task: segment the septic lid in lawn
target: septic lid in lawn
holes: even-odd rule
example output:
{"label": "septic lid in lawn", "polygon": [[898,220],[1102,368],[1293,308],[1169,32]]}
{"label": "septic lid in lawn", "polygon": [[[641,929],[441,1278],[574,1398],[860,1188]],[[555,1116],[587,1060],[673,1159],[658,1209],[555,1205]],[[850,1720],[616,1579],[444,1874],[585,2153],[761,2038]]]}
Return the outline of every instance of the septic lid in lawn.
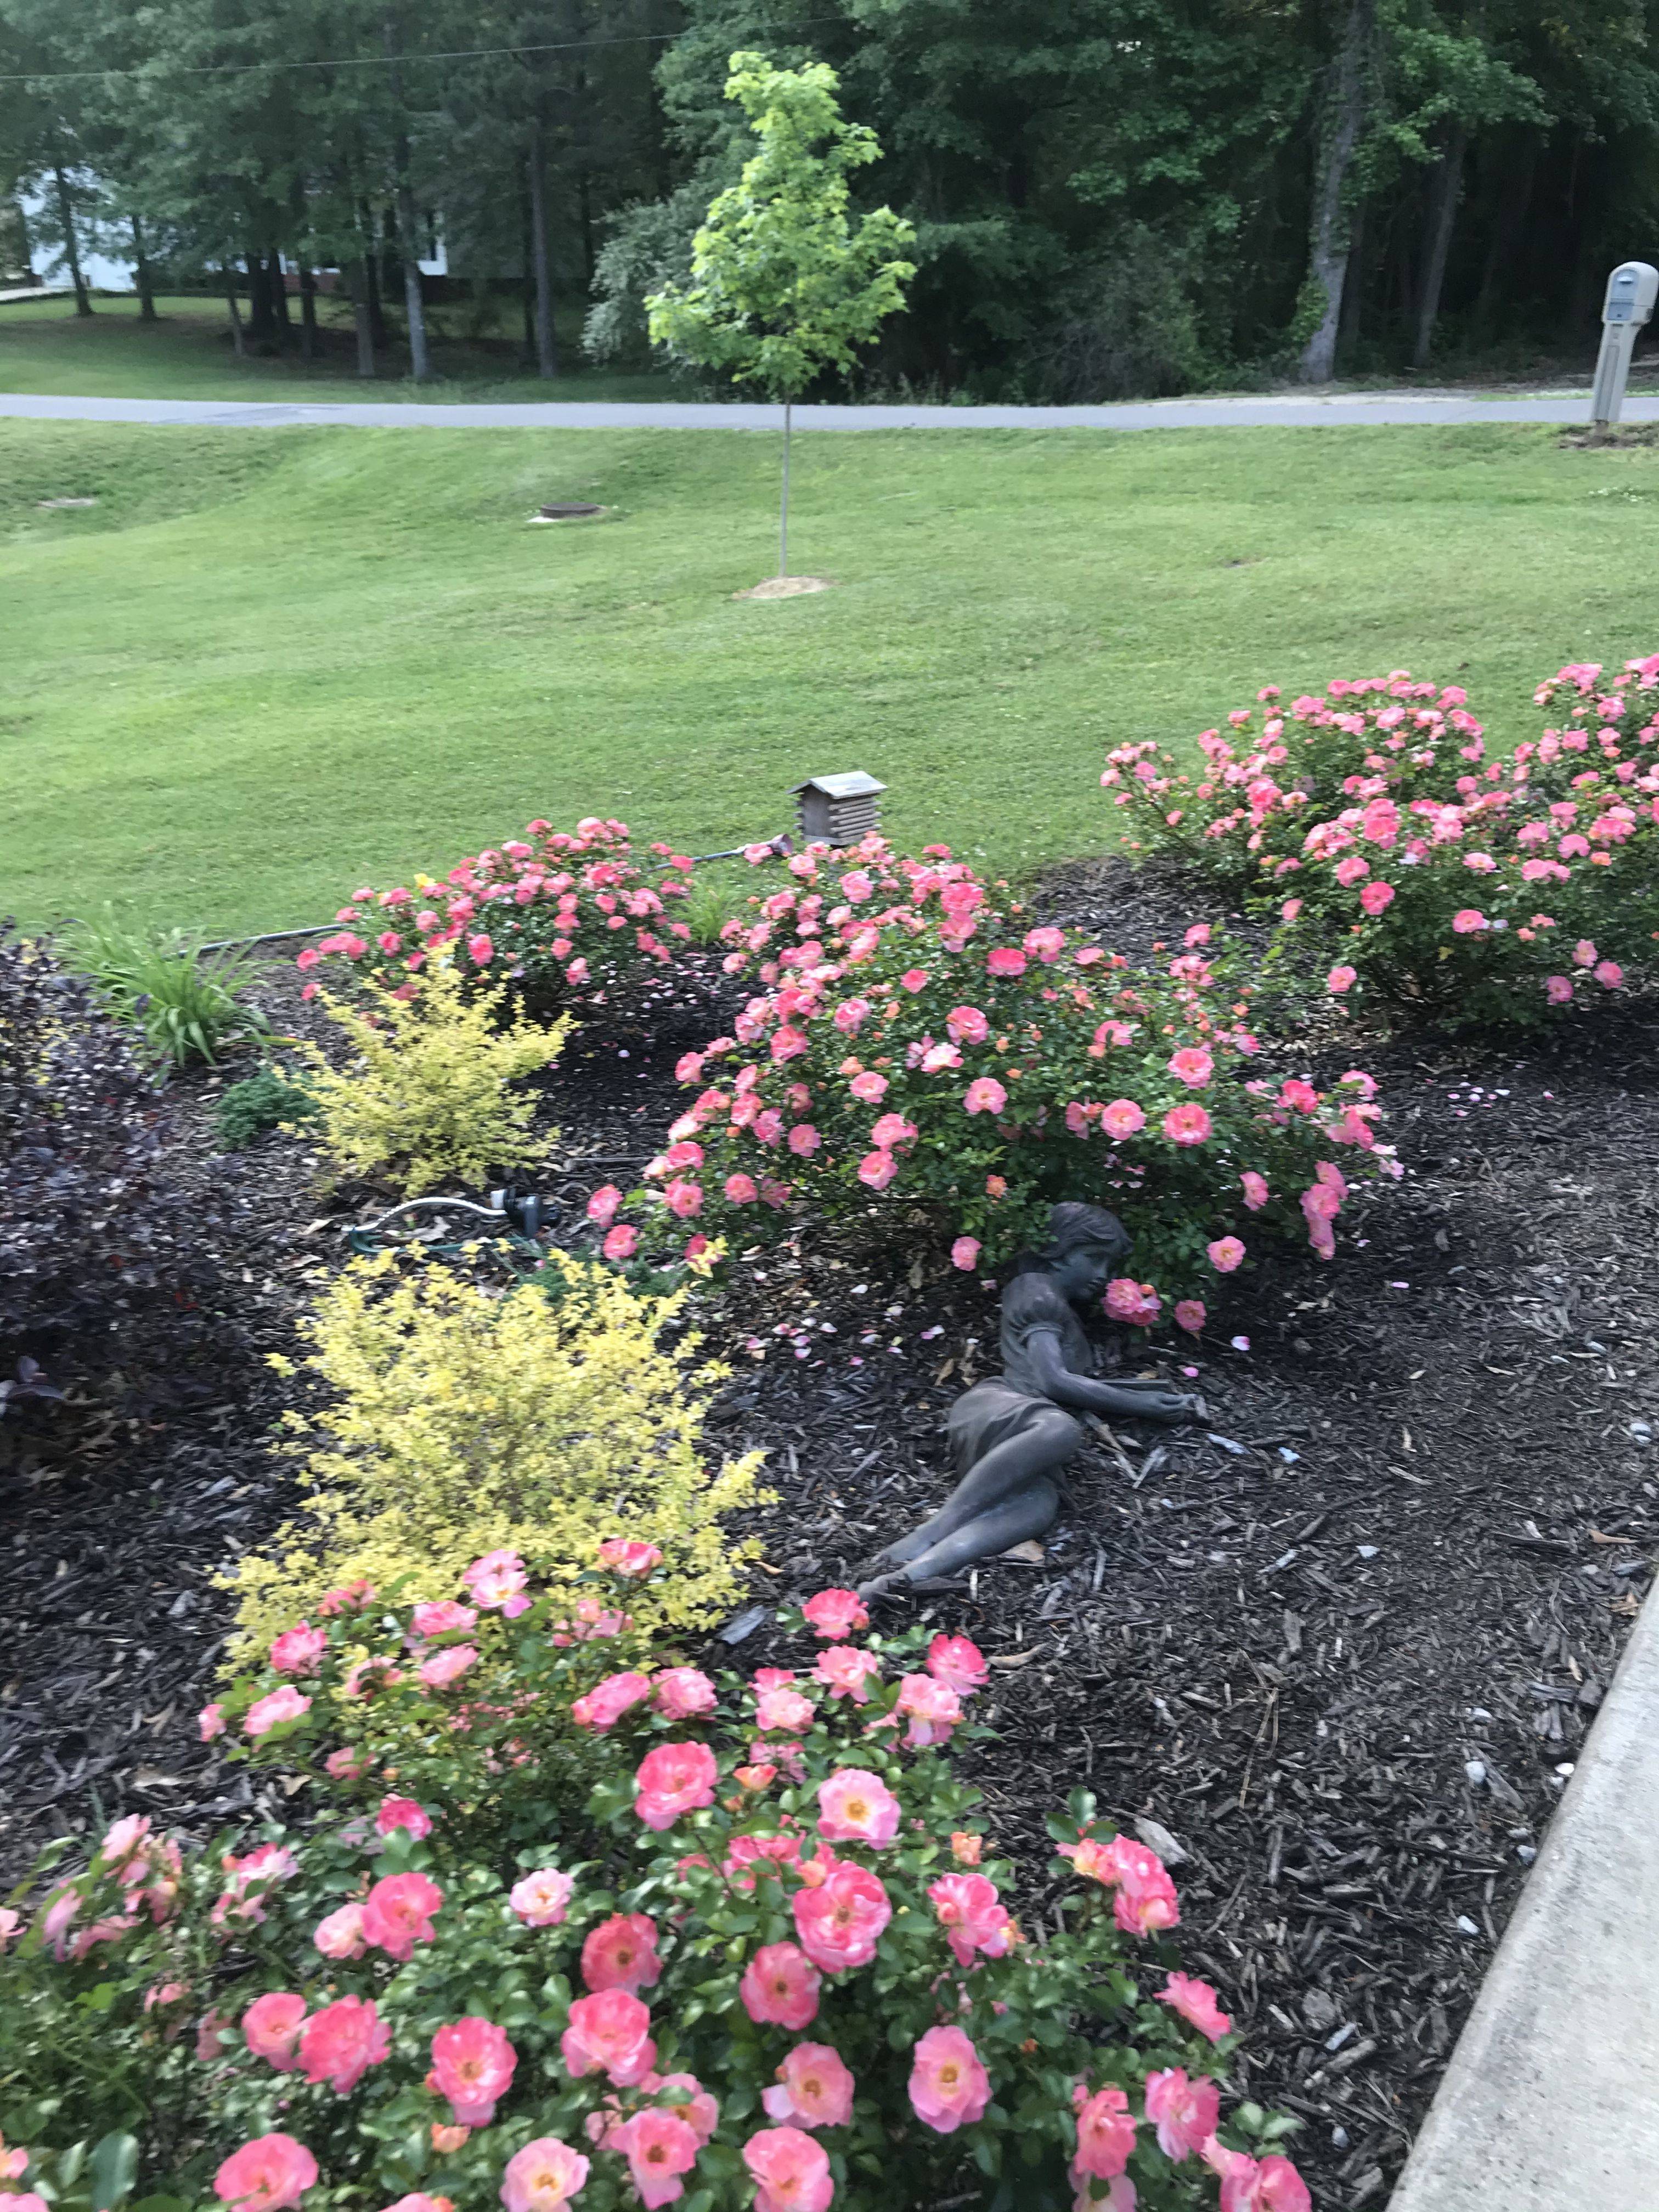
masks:
{"label": "septic lid in lawn", "polygon": [[543,520],[557,520],[596,516],[605,512],[602,506],[593,503],[571,500],[543,504],[536,519]]}

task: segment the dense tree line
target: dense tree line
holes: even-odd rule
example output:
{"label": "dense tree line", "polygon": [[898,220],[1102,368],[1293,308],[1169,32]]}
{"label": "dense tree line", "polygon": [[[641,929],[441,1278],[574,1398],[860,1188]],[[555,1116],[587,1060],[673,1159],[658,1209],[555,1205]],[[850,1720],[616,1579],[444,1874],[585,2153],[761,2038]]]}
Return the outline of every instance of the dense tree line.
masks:
{"label": "dense tree line", "polygon": [[183,271],[223,283],[240,342],[315,346],[314,270],[340,270],[368,374],[395,321],[418,375],[427,368],[419,261],[441,224],[454,270],[522,298],[526,358],[545,376],[561,367],[553,310],[583,305],[591,356],[645,359],[644,295],[688,266],[691,235],[712,195],[735,179],[747,134],[721,89],[734,48],[835,66],[847,115],[877,131],[884,154],[857,188],[915,225],[915,283],[864,374],[878,386],[1066,399],[1178,390],[1251,369],[1327,375],[1583,348],[1614,261],[1659,256],[1659,0],[0,0],[0,186],[26,185],[35,230],[61,248],[74,282],[88,240],[134,262],[141,291]]}

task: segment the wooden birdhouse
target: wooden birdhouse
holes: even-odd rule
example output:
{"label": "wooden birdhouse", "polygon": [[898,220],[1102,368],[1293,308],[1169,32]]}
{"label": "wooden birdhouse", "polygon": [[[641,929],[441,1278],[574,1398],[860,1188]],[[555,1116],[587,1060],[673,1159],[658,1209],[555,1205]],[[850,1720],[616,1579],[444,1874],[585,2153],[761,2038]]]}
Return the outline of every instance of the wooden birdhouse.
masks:
{"label": "wooden birdhouse", "polygon": [[825,842],[840,849],[852,846],[879,828],[879,798],[887,786],[862,771],[814,777],[793,788],[798,801],[798,821],[802,843]]}

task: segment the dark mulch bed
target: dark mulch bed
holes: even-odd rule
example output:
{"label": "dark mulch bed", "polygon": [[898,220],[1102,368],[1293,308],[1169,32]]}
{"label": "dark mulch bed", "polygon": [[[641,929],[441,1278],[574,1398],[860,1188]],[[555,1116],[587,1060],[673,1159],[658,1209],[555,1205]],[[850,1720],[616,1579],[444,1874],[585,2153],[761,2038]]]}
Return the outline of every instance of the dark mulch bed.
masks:
{"label": "dark mulch bed", "polygon": [[[1030,1922],[1051,1863],[1042,1819],[1080,1780],[1123,1822],[1152,1822],[1188,1855],[1180,1869],[1188,1965],[1211,1975],[1250,2036],[1239,2070],[1252,2093],[1306,2119],[1296,2152],[1322,2208],[1380,2210],[1607,1684],[1644,1588],[1659,1512],[1650,1434],[1659,1372],[1655,1008],[1631,1004],[1521,1052],[1418,1039],[1350,1052],[1376,1072],[1411,1179],[1345,1219],[1338,1266],[1284,1255],[1218,1297],[1197,1367],[1215,1422],[1209,1434],[1121,1431],[1074,1466],[1072,1508],[1038,1563],[999,1563],[909,1603],[973,1635],[992,1656],[1000,1743],[978,1762],[993,1824],[1030,1870]],[[0,1506],[21,1557],[0,1731],[8,1852],[120,1802],[203,1825],[246,1800],[192,1738],[224,1618],[211,1570],[281,1516],[285,1486],[263,1442],[278,1401],[256,1355],[286,1342],[309,1274],[338,1256],[338,1228],[314,1229],[296,1156],[275,1139],[246,1157],[237,1321],[247,1354],[216,1403],[132,1438],[96,1468]],[[769,1547],[759,1595],[781,1597],[844,1578],[879,1540],[933,1508],[949,1488],[941,1423],[952,1395],[994,1359],[994,1302],[961,1277],[927,1277],[890,1245],[885,1259],[838,1247],[763,1259],[709,1327],[738,1371],[713,1418],[722,1446],[764,1446],[781,1503],[757,1521]],[[567,1146],[559,1187],[574,1206],[599,1180],[628,1181],[670,1119],[674,1058],[710,1033],[729,991],[711,960],[698,980],[580,1033],[547,1086]],[[1133,952],[1185,922],[1178,887],[1096,868],[1064,872],[1048,901]],[[745,1664],[769,1650],[766,1628],[741,1648]]]}

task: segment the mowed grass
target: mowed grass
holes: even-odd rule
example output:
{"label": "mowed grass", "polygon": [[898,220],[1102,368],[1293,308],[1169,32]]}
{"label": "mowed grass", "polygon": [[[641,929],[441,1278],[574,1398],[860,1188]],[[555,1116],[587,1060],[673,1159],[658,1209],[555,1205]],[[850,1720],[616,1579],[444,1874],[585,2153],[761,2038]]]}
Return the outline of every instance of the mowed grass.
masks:
{"label": "mowed grass", "polygon": [[[1659,451],[1573,451],[1531,428],[1109,434],[978,431],[814,435],[797,441],[792,568],[836,580],[833,592],[776,603],[734,599],[773,562],[778,446],[768,434],[664,431],[235,430],[0,422],[0,906],[34,925],[102,905],[219,935],[326,920],[343,894],[441,866],[539,816],[617,815],[695,854],[786,827],[790,786],[809,774],[862,767],[888,782],[887,827],[908,846],[943,840],[1002,870],[1107,848],[1114,825],[1097,780],[1104,748],[1130,737],[1187,740],[1273,679],[1295,690],[1400,666],[1466,685],[1501,741],[1535,725],[1530,688],[1564,660],[1659,649]],[[574,493],[611,508],[601,522],[527,526],[539,501]],[[79,495],[96,507],[47,511],[37,501]]]}
{"label": "mowed grass", "polygon": [[[136,296],[96,297],[91,318],[77,317],[72,297],[59,295],[0,304],[0,392],[174,399],[267,401],[649,400],[672,396],[672,386],[663,375],[614,374],[584,366],[579,349],[581,313],[574,308],[558,316],[558,336],[568,373],[544,382],[523,371],[515,327],[521,311],[511,299],[493,300],[491,331],[473,338],[471,303],[463,300],[434,305],[429,311],[434,380],[417,386],[407,378],[407,352],[401,343],[381,353],[374,382],[356,378],[349,304],[341,296],[319,300],[320,359],[307,362],[297,355],[234,356],[225,302],[201,297],[161,297],[155,322],[141,321]],[[300,303],[290,301],[297,344]]]}

